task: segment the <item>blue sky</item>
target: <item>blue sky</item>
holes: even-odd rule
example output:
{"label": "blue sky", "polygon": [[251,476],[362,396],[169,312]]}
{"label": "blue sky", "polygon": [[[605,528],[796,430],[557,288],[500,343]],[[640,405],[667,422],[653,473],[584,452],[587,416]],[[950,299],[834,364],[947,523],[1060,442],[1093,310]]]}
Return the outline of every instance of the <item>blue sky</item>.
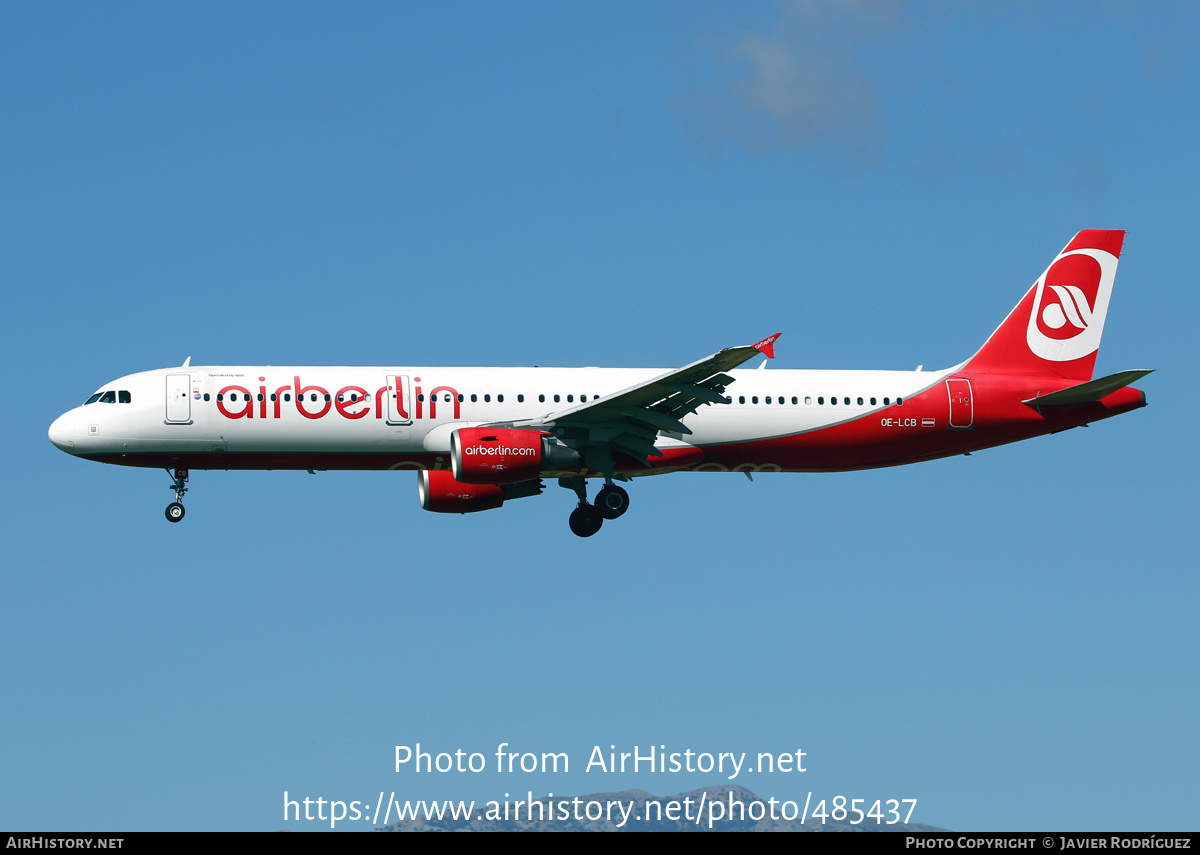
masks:
{"label": "blue sky", "polygon": [[[377,797],[478,799],[642,788],[662,795],[725,781],[717,775],[584,772],[592,748],[806,753],[807,772],[738,778],[765,798],[918,798],[913,820],[962,830],[1195,828],[1197,671],[1194,405],[1196,289],[1189,264],[1197,225],[1197,11],[1187,3],[806,3],[724,4],[119,4],[6,4],[0,11],[0,279],[10,461],[3,482],[5,618],[0,624],[0,827],[38,829],[316,829],[321,823],[283,823],[283,794],[373,802]],[[566,529],[572,494],[558,488],[487,514],[447,517],[421,512],[412,473],[194,473],[185,523],[165,523],[166,474],[75,461],[47,442],[49,422],[115,376],[182,363],[677,366],[782,329],[774,368],[901,368],[950,366],[971,355],[1077,229],[1128,229],[1097,372],[1149,367],[1147,409],[1077,431],[973,455],[893,470],[822,476],[682,475],[636,482],[631,513],[584,542]],[[558,775],[394,773],[395,744],[438,750],[568,752],[572,769]]]}

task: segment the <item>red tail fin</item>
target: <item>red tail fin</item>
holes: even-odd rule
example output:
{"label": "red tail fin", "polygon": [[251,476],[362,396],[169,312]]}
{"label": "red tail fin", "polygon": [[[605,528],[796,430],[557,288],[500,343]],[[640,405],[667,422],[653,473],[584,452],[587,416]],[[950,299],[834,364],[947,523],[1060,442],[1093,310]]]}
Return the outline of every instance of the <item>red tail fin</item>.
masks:
{"label": "red tail fin", "polygon": [[1091,380],[1125,232],[1120,230],[1083,230],[1073,238],[974,357],[969,360],[962,371],[978,373],[1049,374],[1076,381]]}

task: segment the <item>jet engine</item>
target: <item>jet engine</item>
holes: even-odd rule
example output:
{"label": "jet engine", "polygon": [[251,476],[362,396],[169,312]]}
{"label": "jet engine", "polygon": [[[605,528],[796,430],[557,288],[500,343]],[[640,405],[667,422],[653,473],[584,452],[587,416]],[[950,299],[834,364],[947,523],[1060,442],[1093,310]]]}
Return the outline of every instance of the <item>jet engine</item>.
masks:
{"label": "jet engine", "polygon": [[492,428],[463,428],[454,431],[450,437],[453,478],[461,484],[488,485],[514,484],[537,478],[542,471],[573,468],[582,465],[579,453],[541,431],[528,429]]}
{"label": "jet engine", "polygon": [[536,478],[518,483],[499,485],[464,484],[456,480],[451,472],[443,470],[423,470],[418,473],[418,486],[420,502],[423,509],[434,512],[462,514],[487,510],[499,507],[507,500],[541,494],[543,487],[542,482]]}

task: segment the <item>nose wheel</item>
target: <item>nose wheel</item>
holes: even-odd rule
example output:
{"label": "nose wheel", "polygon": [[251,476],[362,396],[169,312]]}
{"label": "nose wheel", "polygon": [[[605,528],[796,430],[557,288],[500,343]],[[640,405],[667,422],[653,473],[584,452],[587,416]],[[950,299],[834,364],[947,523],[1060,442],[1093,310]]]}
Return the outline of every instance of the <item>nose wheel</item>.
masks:
{"label": "nose wheel", "polygon": [[172,472],[168,470],[173,480],[170,486],[175,492],[175,501],[168,505],[165,511],[166,519],[173,523],[181,521],[185,515],[185,509],[181,500],[188,490],[187,485],[189,474],[187,468],[177,468]]}

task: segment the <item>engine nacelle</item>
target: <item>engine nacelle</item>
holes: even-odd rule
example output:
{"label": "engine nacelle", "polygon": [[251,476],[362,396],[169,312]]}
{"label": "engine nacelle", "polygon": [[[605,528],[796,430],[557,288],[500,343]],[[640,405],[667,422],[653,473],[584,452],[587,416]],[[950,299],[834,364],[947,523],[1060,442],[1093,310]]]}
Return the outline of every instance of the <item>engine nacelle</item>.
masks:
{"label": "engine nacelle", "polygon": [[454,479],[463,484],[490,485],[510,484],[535,479],[543,468],[546,440],[541,431],[524,429],[479,428],[462,428],[451,433],[451,460]]}
{"label": "engine nacelle", "polygon": [[456,480],[451,472],[443,470],[423,470],[418,472],[418,486],[420,502],[423,509],[434,512],[463,514],[493,509],[501,506],[505,500],[540,494],[542,490],[542,481],[535,479],[516,484],[498,485],[465,484]]}
{"label": "engine nacelle", "polygon": [[418,490],[422,508],[429,511],[444,513],[467,513],[487,510],[499,507],[503,504],[503,492],[501,486],[464,484],[457,481],[450,472],[442,470],[423,470],[418,473]]}

